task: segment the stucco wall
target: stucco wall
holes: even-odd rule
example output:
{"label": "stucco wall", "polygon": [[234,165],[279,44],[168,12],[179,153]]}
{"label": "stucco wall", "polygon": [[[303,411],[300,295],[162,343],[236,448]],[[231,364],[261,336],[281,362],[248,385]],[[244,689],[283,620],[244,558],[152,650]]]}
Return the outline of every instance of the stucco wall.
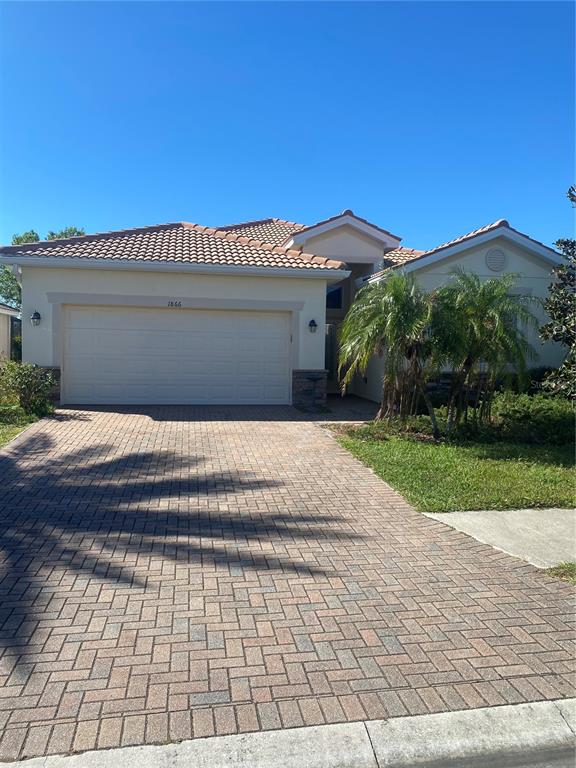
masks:
{"label": "stucco wall", "polygon": [[[22,274],[23,294],[23,317],[29,317],[35,310],[41,313],[42,321],[38,327],[23,323],[23,360],[47,366],[59,366],[61,362],[58,339],[59,322],[57,306],[48,300],[48,294],[70,293],[112,296],[147,296],[180,301],[185,309],[187,299],[213,300],[216,309],[220,301],[257,302],[303,302],[303,308],[295,314],[292,364],[294,369],[322,369],[324,365],[324,334],[326,281],[321,279],[274,277],[241,277],[221,275],[200,275],[188,272],[174,273],[148,271],[144,272],[100,269],[65,269],[25,267]],[[318,332],[311,334],[307,325],[313,318],[318,325]],[[82,304],[82,300],[67,303]]]}
{"label": "stucco wall", "polygon": [[[504,272],[518,273],[517,288],[519,292],[525,292],[536,298],[546,298],[548,291],[548,287],[552,280],[551,270],[552,266],[535,256],[529,251],[503,238],[497,238],[484,245],[470,248],[456,255],[412,272],[413,277],[427,291],[433,290],[449,281],[453,268],[460,267],[469,272],[475,272],[485,279],[498,277],[498,273],[491,271],[486,265],[486,252],[493,248],[498,248],[505,252],[507,258]],[[559,365],[564,357],[563,349],[560,345],[551,343],[541,344],[537,329],[528,329],[527,337],[538,355],[536,360],[528,361],[528,367],[546,366],[551,367]],[[354,393],[378,402],[381,395],[381,382],[384,364],[380,358],[371,362],[364,378],[358,379],[353,388]],[[545,312],[536,304],[531,309],[542,324],[545,320]]]}
{"label": "stucco wall", "polygon": [[0,313],[0,360],[3,358],[9,358],[10,354],[10,316],[6,314]]}

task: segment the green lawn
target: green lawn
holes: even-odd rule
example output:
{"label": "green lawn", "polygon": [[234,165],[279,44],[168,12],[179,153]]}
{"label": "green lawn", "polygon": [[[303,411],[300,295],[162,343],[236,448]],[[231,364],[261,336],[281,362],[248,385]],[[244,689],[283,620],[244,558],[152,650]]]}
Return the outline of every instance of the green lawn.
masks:
{"label": "green lawn", "polygon": [[34,422],[35,418],[31,418],[26,421],[22,421],[15,424],[4,424],[0,422],[0,447],[6,444]]}
{"label": "green lawn", "polygon": [[451,444],[428,442],[402,437],[392,436],[385,440],[365,439],[348,435],[339,435],[339,442],[399,492],[421,512],[444,512],[460,510],[507,509],[535,507],[573,507],[575,499],[574,450],[572,446],[532,446],[510,443],[482,443]]}

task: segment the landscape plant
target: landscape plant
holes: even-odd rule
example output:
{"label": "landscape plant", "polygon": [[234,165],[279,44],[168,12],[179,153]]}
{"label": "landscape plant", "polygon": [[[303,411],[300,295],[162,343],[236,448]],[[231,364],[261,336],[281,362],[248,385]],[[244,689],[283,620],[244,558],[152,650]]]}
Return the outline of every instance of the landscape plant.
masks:
{"label": "landscape plant", "polygon": [[[555,244],[564,258],[564,262],[553,270],[554,282],[550,285],[548,296],[544,302],[544,307],[550,320],[540,328],[541,340],[556,342],[566,348],[566,356],[561,366],[549,374],[543,383],[543,387],[550,392],[574,399],[576,395],[576,240],[571,238],[558,239]],[[566,194],[574,207],[576,205],[576,187],[572,186]]]}
{"label": "landscape plant", "polygon": [[434,408],[427,393],[426,386],[434,366],[433,303],[430,296],[417,286],[410,276],[394,272],[381,281],[369,284],[361,289],[345,318],[340,333],[340,359],[339,372],[344,390],[357,373],[363,374],[374,354],[385,357],[385,371],[383,376],[381,405],[376,418],[399,418],[404,421],[414,410],[418,397],[422,397],[427,407],[435,434],[439,435]]}
{"label": "landscape plant", "polygon": [[441,429],[428,385],[445,368],[452,370],[444,432],[451,436],[472,407],[474,425],[489,421],[491,404],[498,382],[513,371],[521,378],[526,368],[526,360],[534,354],[526,336],[526,328],[538,324],[530,306],[532,299],[515,292],[516,276],[509,274],[483,282],[478,276],[455,269],[449,282],[434,292],[425,292],[406,274],[392,270],[378,282],[370,283],[359,291],[343,323],[340,336],[340,372],[343,391],[357,374],[363,374],[373,356],[378,355],[384,358],[381,404],[376,418],[403,421],[416,413],[421,398],[430,417],[433,436],[440,437]]}
{"label": "landscape plant", "polygon": [[14,361],[5,361],[0,370],[0,399],[5,403],[19,408],[27,415],[43,416],[51,411],[52,405],[51,397],[55,383],[54,374],[39,366],[28,363],[21,363]]}
{"label": "landscape plant", "polygon": [[447,433],[450,434],[468,412],[471,404],[475,423],[489,421],[492,398],[498,382],[513,372],[521,378],[525,375],[527,358],[535,357],[535,352],[527,340],[526,329],[537,326],[537,320],[531,309],[532,297],[515,293],[516,275],[506,274],[499,278],[483,280],[476,274],[457,269],[452,272],[451,280],[437,292],[436,301],[441,322],[436,323],[435,330],[440,335],[439,344],[444,353],[444,359],[452,370],[451,387],[448,408]]}

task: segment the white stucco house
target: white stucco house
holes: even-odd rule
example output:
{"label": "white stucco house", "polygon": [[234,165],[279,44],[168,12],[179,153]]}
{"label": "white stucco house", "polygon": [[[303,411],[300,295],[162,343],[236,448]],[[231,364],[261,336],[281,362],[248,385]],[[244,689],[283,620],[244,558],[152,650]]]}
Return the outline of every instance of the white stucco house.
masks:
{"label": "white stucco house", "polygon": [[[559,255],[552,249],[523,234],[501,220],[425,252],[400,246],[401,238],[349,211],[309,226],[273,218],[214,228],[182,222],[0,248],[0,262],[11,267],[22,281],[23,360],[55,369],[60,376],[62,404],[319,404],[328,391],[336,391],[336,330],[358,289],[366,279],[381,280],[387,269],[405,269],[429,290],[445,282],[456,265],[490,278],[507,271],[519,273],[519,289],[544,298]],[[362,396],[378,401],[383,363],[377,359],[353,390]],[[539,365],[559,364],[562,353],[553,345],[542,346]]]}
{"label": "white stucco house", "polygon": [[2,360],[10,358],[11,342],[11,336],[12,318],[17,317],[19,313],[14,309],[6,304],[0,303],[0,365]]}

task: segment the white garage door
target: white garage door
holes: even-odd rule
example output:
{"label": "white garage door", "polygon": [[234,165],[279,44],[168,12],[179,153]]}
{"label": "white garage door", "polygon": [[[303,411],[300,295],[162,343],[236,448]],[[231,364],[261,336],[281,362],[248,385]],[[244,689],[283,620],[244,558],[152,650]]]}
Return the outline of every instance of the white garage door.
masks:
{"label": "white garage door", "polygon": [[64,350],[62,370],[62,402],[72,404],[288,404],[290,400],[290,317],[289,313],[171,309],[153,309],[126,307],[67,307],[64,311]]}

